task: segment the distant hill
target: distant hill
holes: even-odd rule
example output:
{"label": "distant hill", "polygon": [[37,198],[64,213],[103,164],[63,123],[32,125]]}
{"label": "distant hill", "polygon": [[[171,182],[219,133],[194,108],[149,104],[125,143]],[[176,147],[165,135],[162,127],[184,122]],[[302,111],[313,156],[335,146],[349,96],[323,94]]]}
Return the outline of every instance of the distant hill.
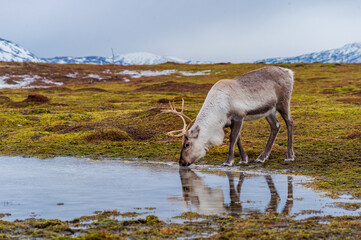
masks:
{"label": "distant hill", "polygon": [[311,53],[293,57],[283,57],[263,59],[257,61],[254,63],[263,62],[268,64],[279,63],[297,63],[301,62],[308,63],[316,62],[329,63],[361,63],[361,42],[357,43],[347,44],[340,48]]}
{"label": "distant hill", "polygon": [[[15,62],[34,62],[57,63],[65,64],[68,63],[91,64],[113,64],[113,57],[92,56],[78,57],[68,56],[64,56],[49,58],[39,58],[29,51],[18,45],[10,41],[0,38],[0,61]],[[319,62],[354,63],[361,62],[361,42],[359,43],[355,43],[347,44],[340,48],[305,54],[293,57],[283,57],[263,59],[255,61],[255,63],[262,62],[270,64],[275,63],[286,63],[284,62],[293,63],[304,62],[306,63]],[[114,55],[114,64],[121,65],[148,65],[159,64],[167,62],[183,63],[188,64],[198,64],[213,63],[209,61],[196,61],[186,60],[174,57],[167,57],[145,52],[137,52],[128,54]]]}
{"label": "distant hill", "polygon": [[[34,62],[57,63],[64,64],[68,63],[89,64],[113,64],[113,57],[90,56],[80,57],[64,56],[49,58],[40,58],[36,56],[27,50],[20,46],[10,41],[0,38],[0,61],[15,62]],[[132,53],[117,55],[114,56],[114,64],[121,65],[148,65],[159,64],[167,62],[183,63],[190,64],[195,64],[212,63],[210,62],[194,61],[186,60],[174,57],[166,57],[150,53],[144,52],[136,52]]]}
{"label": "distant hill", "polygon": [[[137,52],[133,53],[119,55],[115,55],[114,60],[114,64],[123,65],[148,65],[159,64],[167,62],[188,63],[189,61],[181,59],[170,57],[165,57],[145,52]],[[96,64],[113,64],[113,57],[88,56],[84,57],[69,57],[65,57],[43,58],[41,59],[45,62],[52,63],[75,63]]]}

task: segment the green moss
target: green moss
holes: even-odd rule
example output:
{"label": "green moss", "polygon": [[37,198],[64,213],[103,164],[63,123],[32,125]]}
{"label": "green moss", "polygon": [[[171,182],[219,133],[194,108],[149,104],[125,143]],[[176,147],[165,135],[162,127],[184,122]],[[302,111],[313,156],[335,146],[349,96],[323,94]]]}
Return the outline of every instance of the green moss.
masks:
{"label": "green moss", "polygon": [[[302,220],[296,220],[276,214],[252,214],[247,217],[238,218],[232,217],[202,216],[202,220],[197,222],[187,221],[181,224],[167,223],[160,221],[155,215],[149,215],[144,219],[121,221],[114,219],[114,215],[121,215],[126,213],[120,213],[116,211],[107,211],[105,212],[97,212],[95,215],[79,218],[69,222],[57,220],[43,220],[39,219],[19,220],[12,222],[0,221],[0,238],[7,239],[82,239],[161,239],[194,238],[229,239],[359,239],[361,236],[359,230],[361,226],[360,217],[318,217]],[[88,219],[80,222],[79,219]]]}
{"label": "green moss", "polygon": [[45,109],[33,109],[29,111],[28,114],[37,114],[50,113],[50,111]]}
{"label": "green moss", "polygon": [[136,212],[124,212],[126,213],[121,213],[120,216],[125,217],[136,217],[140,214]]}
{"label": "green moss", "polygon": [[157,224],[161,223],[162,222],[158,219],[159,218],[153,215],[149,215],[147,216],[146,217],[146,223],[150,225]]}
{"label": "green moss", "polygon": [[334,202],[335,206],[343,208],[347,210],[355,211],[361,208],[361,203],[354,203],[340,202],[336,202],[335,204]]}
{"label": "green moss", "polygon": [[185,212],[180,215],[175,217],[178,218],[190,220],[196,220],[201,217],[203,216],[195,212]]}

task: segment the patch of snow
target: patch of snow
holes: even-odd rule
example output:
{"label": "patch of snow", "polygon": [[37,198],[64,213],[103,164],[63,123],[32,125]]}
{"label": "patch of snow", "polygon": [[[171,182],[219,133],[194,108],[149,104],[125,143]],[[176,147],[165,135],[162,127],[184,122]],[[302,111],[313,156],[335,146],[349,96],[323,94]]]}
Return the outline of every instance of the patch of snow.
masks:
{"label": "patch of snow", "polygon": [[55,82],[51,80],[45,79],[44,79],[41,81],[47,84],[51,84],[58,85],[58,86],[63,85],[63,82]]}
{"label": "patch of snow", "polygon": [[211,70],[205,70],[201,71],[193,72],[184,71],[180,71],[178,72],[184,76],[194,76],[205,75],[209,75],[211,72]]}
{"label": "patch of snow", "polygon": [[102,80],[103,78],[96,74],[89,74],[83,78],[91,78],[95,79]]}
{"label": "patch of snow", "polygon": [[65,75],[66,77],[71,78],[76,78],[78,74],[78,72],[74,72],[76,73],[70,73]]}
{"label": "patch of snow", "polygon": [[124,70],[122,71],[117,73],[117,74],[124,75],[128,75],[132,78],[148,77],[153,76],[167,75],[174,74],[178,73],[184,76],[190,76],[209,75],[211,72],[211,70],[206,70],[194,72],[184,71],[170,70],[156,71],[144,70],[138,71]]}
{"label": "patch of snow", "polygon": [[[40,80],[41,81],[47,84],[56,85],[61,85],[64,83],[60,82],[53,82],[52,80],[46,79],[41,79],[43,78],[37,75],[11,75],[5,74],[7,75],[0,76],[0,89],[11,88],[9,89],[29,88],[45,88],[50,86],[40,86],[30,85],[33,83]],[[5,80],[10,80],[10,78],[13,83],[9,83]]]}
{"label": "patch of snow", "polygon": [[122,78],[124,79],[124,82],[130,82],[130,79],[126,78]]}
{"label": "patch of snow", "polygon": [[216,74],[220,74],[227,71],[224,69],[222,70],[214,73]]}
{"label": "patch of snow", "polygon": [[147,77],[153,76],[168,75],[173,74],[177,72],[176,70],[170,70],[156,71],[152,71],[148,70],[138,71],[124,70],[116,74],[124,75],[128,75],[132,78],[139,78],[144,76]]}
{"label": "patch of snow", "polygon": [[[5,75],[1,77],[0,78],[0,89],[7,88],[13,89],[17,89],[26,87],[36,80],[40,79],[39,78],[39,76],[35,75],[36,76],[24,75],[16,75],[8,76],[10,75]],[[18,78],[22,78],[22,80],[13,80],[14,84],[10,83],[8,83],[5,81],[14,77]]]}
{"label": "patch of snow", "polygon": [[5,80],[6,80],[10,77],[7,75],[2,75],[4,76],[0,76],[0,89],[6,88],[10,88],[6,86],[10,85],[5,82]]}

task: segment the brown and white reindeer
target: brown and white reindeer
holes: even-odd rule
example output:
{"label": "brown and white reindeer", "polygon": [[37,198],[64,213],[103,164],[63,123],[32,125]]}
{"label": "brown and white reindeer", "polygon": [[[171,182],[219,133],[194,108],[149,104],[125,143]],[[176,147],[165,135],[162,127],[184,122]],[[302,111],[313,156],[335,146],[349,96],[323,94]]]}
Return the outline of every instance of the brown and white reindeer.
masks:
{"label": "brown and white reindeer", "polygon": [[222,166],[232,166],[234,162],[234,150],[236,143],[240,152],[240,163],[248,163],[248,157],[241,144],[240,131],[244,121],[252,121],[265,117],[270,125],[271,131],[268,141],[264,150],[255,161],[261,163],[268,159],[277,135],[280,129],[280,125],[277,119],[276,113],[279,112],[286,124],[288,132],[288,146],[285,161],[294,161],[293,140],[293,122],[290,111],[290,103],[294,80],[292,71],[281,67],[271,66],[258,69],[245,74],[233,79],[224,79],[217,82],[209,91],[201,109],[196,118],[187,125],[185,118],[191,120],[183,112],[184,102],[182,99],[182,111],[177,111],[173,103],[170,110],[163,110],[163,112],[170,113],[174,113],[181,117],[184,124],[183,129],[169,132],[166,134],[176,137],[183,136],[182,147],[179,163],[182,166],[188,166],[205,155],[209,147],[213,145],[221,145],[225,135],[224,128],[229,127],[231,128],[229,149],[227,157]]}

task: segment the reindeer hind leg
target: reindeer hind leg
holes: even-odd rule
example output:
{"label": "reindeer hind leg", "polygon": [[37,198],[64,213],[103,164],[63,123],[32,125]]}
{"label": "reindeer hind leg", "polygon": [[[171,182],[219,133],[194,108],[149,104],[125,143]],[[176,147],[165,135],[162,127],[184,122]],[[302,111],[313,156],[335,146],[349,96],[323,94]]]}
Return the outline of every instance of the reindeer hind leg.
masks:
{"label": "reindeer hind leg", "polygon": [[286,124],[287,128],[288,136],[288,144],[285,161],[293,161],[295,157],[295,155],[293,149],[293,120],[291,116],[290,109],[290,103],[288,100],[287,104],[281,105],[282,106],[278,109],[277,110],[280,114],[284,120]]}

